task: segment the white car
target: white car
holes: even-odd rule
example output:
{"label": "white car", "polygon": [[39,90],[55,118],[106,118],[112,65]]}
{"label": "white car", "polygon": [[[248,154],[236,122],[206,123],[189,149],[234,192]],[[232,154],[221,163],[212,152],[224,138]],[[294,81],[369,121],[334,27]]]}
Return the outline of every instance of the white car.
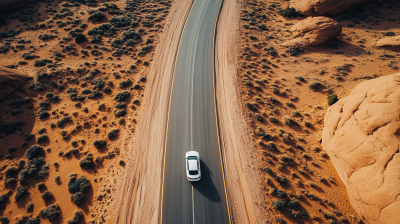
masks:
{"label": "white car", "polygon": [[198,181],[201,179],[201,175],[200,162],[199,153],[196,151],[188,151],[186,154],[185,160],[186,164],[186,169],[187,177],[189,181]]}

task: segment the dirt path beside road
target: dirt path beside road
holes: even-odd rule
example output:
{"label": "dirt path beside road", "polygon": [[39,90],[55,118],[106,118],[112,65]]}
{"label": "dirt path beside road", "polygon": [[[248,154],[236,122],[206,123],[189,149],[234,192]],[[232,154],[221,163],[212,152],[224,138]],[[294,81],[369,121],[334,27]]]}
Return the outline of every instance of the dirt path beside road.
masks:
{"label": "dirt path beside road", "polygon": [[[178,0],[174,1],[165,26],[155,52],[154,61],[147,72],[147,82],[141,109],[138,113],[140,118],[134,137],[126,140],[125,148],[129,149],[127,156],[126,172],[119,177],[124,179],[124,183],[119,188],[119,197],[110,208],[115,208],[115,215],[108,223],[158,223],[160,214],[163,155],[165,140],[165,133],[167,122],[168,106],[174,69],[176,55],[183,27],[193,1],[189,0]],[[124,137],[128,136],[127,132]]]}
{"label": "dirt path beside road", "polygon": [[241,7],[241,3],[234,0],[225,0],[220,16],[217,28],[215,60],[216,74],[216,93],[219,125],[221,144],[229,206],[230,211],[233,223],[264,223],[269,220],[268,215],[262,208],[265,200],[260,187],[262,186],[260,176],[257,169],[257,154],[254,148],[245,118],[245,113],[240,98],[238,86],[237,73],[238,66],[237,57],[240,46],[239,19]]}

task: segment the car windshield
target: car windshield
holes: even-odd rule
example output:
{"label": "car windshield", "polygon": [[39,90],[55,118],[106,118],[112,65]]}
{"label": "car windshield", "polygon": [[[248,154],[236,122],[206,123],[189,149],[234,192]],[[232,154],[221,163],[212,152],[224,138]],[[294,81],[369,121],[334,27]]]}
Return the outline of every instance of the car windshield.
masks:
{"label": "car windshield", "polygon": [[190,156],[189,155],[188,160],[197,160],[197,157],[195,156]]}
{"label": "car windshield", "polygon": [[198,173],[198,171],[189,171],[189,174],[192,175],[197,175]]}

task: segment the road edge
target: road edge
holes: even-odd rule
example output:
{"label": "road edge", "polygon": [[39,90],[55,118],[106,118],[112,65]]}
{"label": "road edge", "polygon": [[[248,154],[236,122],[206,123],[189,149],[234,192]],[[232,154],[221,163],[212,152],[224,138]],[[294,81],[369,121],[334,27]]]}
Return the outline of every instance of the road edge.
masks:
{"label": "road edge", "polygon": [[[160,208],[162,163],[157,162],[163,159],[163,150],[165,142],[167,113],[171,88],[175,57],[169,57],[172,55],[176,55],[181,33],[176,31],[183,30],[184,23],[192,4],[193,0],[175,0],[172,4],[162,32],[159,38],[160,42],[156,45],[154,60],[144,74],[147,74],[147,82],[140,111],[138,111],[139,122],[136,129],[133,137],[125,140],[127,158],[125,172],[118,176],[124,181],[117,189],[118,198],[111,204],[110,210],[114,210],[115,215],[106,220],[106,223],[158,223],[160,216]],[[154,155],[159,155],[159,160],[155,159]],[[123,138],[128,138],[127,135]]]}
{"label": "road edge", "polygon": [[218,20],[215,45],[215,59],[216,99],[218,112],[217,116],[218,122],[224,167],[227,186],[227,191],[229,204],[232,215],[232,223],[264,223],[269,221],[269,217],[264,208],[266,199],[261,190],[262,184],[260,175],[257,171],[257,153],[251,139],[251,135],[245,119],[245,111],[241,101],[237,78],[238,62],[237,58],[240,48],[240,33],[239,26],[240,10],[243,3],[236,0],[224,0],[224,4],[221,10],[220,20]]}

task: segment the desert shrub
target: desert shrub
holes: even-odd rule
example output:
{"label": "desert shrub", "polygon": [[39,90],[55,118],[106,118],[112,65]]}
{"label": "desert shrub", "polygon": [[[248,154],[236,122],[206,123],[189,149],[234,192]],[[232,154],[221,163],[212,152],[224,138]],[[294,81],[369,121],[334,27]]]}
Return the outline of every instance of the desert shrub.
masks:
{"label": "desert shrub", "polygon": [[106,17],[104,13],[100,12],[96,12],[94,13],[91,15],[90,15],[88,19],[91,20],[97,21],[101,21],[104,20],[105,16]]}
{"label": "desert shrub", "polygon": [[40,215],[42,215],[42,217],[46,218],[51,222],[57,218],[59,217],[60,213],[60,206],[59,208],[58,204],[51,204],[53,205],[49,205],[47,208],[40,211]]}
{"label": "desert shrub", "polygon": [[43,60],[37,60],[34,62],[34,66],[37,67],[41,67],[45,66],[49,63],[54,63],[50,60],[46,59],[41,59]]}
{"label": "desert shrub", "polygon": [[119,85],[120,87],[121,88],[125,88],[132,84],[132,82],[128,77],[128,79],[121,81]]}
{"label": "desert shrub", "polygon": [[42,34],[37,37],[41,40],[47,40],[52,39],[58,37],[56,35],[48,34]]}
{"label": "desert shrub", "polygon": [[286,176],[282,175],[281,176],[277,175],[276,174],[275,179],[281,186],[284,186],[287,180]]}
{"label": "desert shrub", "polygon": [[8,178],[7,180],[6,178],[4,182],[5,186],[9,186],[10,185],[18,182],[16,178]]}
{"label": "desert shrub", "polygon": [[[100,89],[104,87],[104,83],[102,79],[101,78],[97,78],[91,81],[92,86],[93,85],[95,85],[94,89],[95,88],[96,89]],[[98,73],[98,70],[93,74],[94,75]],[[94,71],[93,69],[92,71]]]}
{"label": "desert shrub", "polygon": [[142,36],[138,33],[133,30],[135,29],[130,29],[128,30],[124,32],[123,31],[122,37],[122,41],[127,42],[125,41],[132,40],[139,40],[141,37]]}
{"label": "desert shrub", "polygon": [[83,175],[78,178],[76,174],[72,174],[74,175],[70,175],[70,179],[68,183],[68,189],[70,193],[85,192],[91,187],[91,184],[89,180]]}
{"label": "desert shrub", "polygon": [[56,176],[55,178],[55,182],[59,185],[61,184],[60,176]]}
{"label": "desert shrub", "polygon": [[44,189],[46,187],[44,183],[42,182],[41,182],[36,185],[39,190]]}
{"label": "desert shrub", "polygon": [[19,200],[24,196],[29,194],[28,189],[22,186],[18,186],[16,190],[17,191],[15,195],[14,196],[15,200],[17,201]]}
{"label": "desert shrub", "polygon": [[95,164],[93,160],[92,154],[88,153],[90,154],[87,154],[84,158],[79,161],[79,166],[80,164],[81,168],[86,169],[93,169],[95,168]]}
{"label": "desert shrub", "polygon": [[386,31],[388,32],[382,32],[382,34],[384,34],[386,36],[395,36],[395,33],[391,31]]}
{"label": "desert shrub", "polygon": [[35,54],[25,53],[23,53],[22,56],[25,60],[27,60],[35,58],[37,56]]}
{"label": "desert shrub", "polygon": [[109,131],[107,135],[109,139],[115,138],[118,134],[119,130],[117,129],[113,129]]}
{"label": "desert shrub", "polygon": [[34,145],[32,146],[27,150],[26,155],[29,160],[30,160],[36,157],[44,155],[45,152],[42,147],[37,145]]}
{"label": "desert shrub", "polygon": [[47,135],[45,134],[38,136],[37,139],[37,143],[41,143],[47,141],[49,139]]}
{"label": "desert shrub", "polygon": [[271,46],[267,48],[266,49],[271,56],[276,56],[277,53],[275,49]]}
{"label": "desert shrub", "polygon": [[298,125],[298,123],[288,116],[284,116],[284,120],[286,125]]}
{"label": "desert shrub", "polygon": [[[26,184],[28,179],[34,176],[43,164],[45,164],[45,163],[44,159],[40,158],[35,159],[29,160],[28,161],[24,169],[22,170],[21,170],[19,179],[21,184]],[[41,171],[38,173],[42,172],[41,175],[43,178],[48,172],[48,168],[43,168],[45,169]]]}
{"label": "desert shrub", "polygon": [[9,219],[6,217],[0,217],[0,220],[1,224],[9,224]]}
{"label": "desert shrub", "polygon": [[87,40],[84,34],[80,33],[77,33],[75,37],[75,42],[78,43],[78,44],[83,42]]}
{"label": "desert shrub", "polygon": [[249,102],[247,102],[246,105],[250,110],[254,111],[258,110],[257,109],[254,105]]}
{"label": "desert shrub", "polygon": [[84,199],[84,197],[83,193],[79,192],[76,192],[78,193],[73,194],[70,196],[71,200],[74,204],[78,205],[82,203]]}
{"label": "desert shrub", "polygon": [[291,56],[295,56],[298,55],[299,52],[304,52],[304,49],[300,48],[297,46],[292,46],[294,47],[289,47],[286,51],[287,54],[288,52]]}
{"label": "desert shrub", "polygon": [[124,100],[129,98],[130,97],[130,93],[127,91],[122,91],[124,92],[120,92],[117,94],[116,95],[114,99],[119,102],[124,101]]}
{"label": "desert shrub", "polygon": [[126,16],[115,16],[111,18],[109,19],[111,20],[109,20],[111,24],[115,27],[124,27],[130,25],[132,21],[132,19]]}
{"label": "desert shrub", "polygon": [[125,44],[127,46],[132,46],[136,43],[132,40],[130,39],[126,41]]}
{"label": "desert shrub", "polygon": [[94,56],[98,56],[102,55],[102,52],[94,49],[94,50],[91,51],[91,54]]}
{"label": "desert shrub", "polygon": [[42,199],[47,200],[53,198],[53,196],[51,192],[49,191],[45,191],[41,196]]}
{"label": "desert shrub", "polygon": [[67,221],[68,224],[73,224],[78,223],[79,220],[82,216],[83,218],[83,214],[82,211],[78,210],[74,212],[74,217],[73,215],[72,219],[68,220]]}
{"label": "desert shrub", "polygon": [[329,95],[328,98],[328,105],[330,106],[334,104],[339,100],[336,94],[331,94],[333,95]]}
{"label": "desert shrub", "polygon": [[118,103],[118,105],[117,103],[115,107],[119,109],[124,108],[126,108],[128,106],[124,103]]}
{"label": "desert shrub", "polygon": [[143,55],[150,51],[153,47],[152,45],[148,45],[143,47],[142,47],[140,52],[138,52],[139,57],[141,55]]}
{"label": "desert shrub", "polygon": [[41,108],[38,113],[39,118],[42,119],[49,117],[50,115],[45,109]]}
{"label": "desert shrub", "polygon": [[90,94],[91,92],[91,90],[89,89],[84,89],[83,91],[82,89],[82,94]]}
{"label": "desert shrub", "polygon": [[17,151],[17,148],[13,146],[11,146],[12,147],[9,147],[8,151],[10,152],[8,153],[13,153]]}
{"label": "desert shrub", "polygon": [[116,48],[120,47],[122,44],[122,43],[121,39],[117,38],[116,38],[111,42],[111,46],[115,47]]}
{"label": "desert shrub", "polygon": [[276,190],[278,197],[282,198],[286,197],[286,193],[282,190],[281,189],[277,189],[277,192]]}
{"label": "desert shrub", "polygon": [[27,213],[28,212],[32,212],[34,208],[34,204],[31,202],[32,203],[28,203],[26,206]]}
{"label": "desert shrub", "polygon": [[40,217],[36,216],[38,217],[32,218],[28,218],[27,216],[23,215],[20,220],[19,218],[16,223],[17,224],[40,224]]}
{"label": "desert shrub", "polygon": [[153,26],[153,21],[149,19],[145,19],[141,21],[142,25],[146,27],[150,27]]}
{"label": "desert shrub", "polygon": [[41,84],[40,82],[31,82],[31,85],[30,83],[29,88],[34,90],[36,91],[40,91],[44,90],[44,88]]}
{"label": "desert shrub", "polygon": [[18,171],[17,167],[13,166],[11,166],[11,167],[7,169],[5,173],[6,173],[6,179],[15,177],[17,176],[19,171]]}
{"label": "desert shrub", "polygon": [[49,174],[49,169],[50,169],[48,165],[44,165],[46,166],[43,166],[42,170],[38,173],[37,177],[42,179],[42,178],[46,177],[44,176]]}
{"label": "desert shrub", "polygon": [[98,26],[99,27],[94,27],[94,28],[88,31],[88,35],[93,36],[93,35],[97,35],[112,36],[116,31],[115,27],[110,24],[104,23]]}
{"label": "desert shrub", "polygon": [[261,24],[257,26],[259,27],[258,28],[261,30],[267,30],[267,28],[265,24]]}
{"label": "desert shrub", "polygon": [[59,120],[57,122],[57,126],[60,127],[64,126],[64,124],[71,121],[71,117],[69,116],[64,116]]}
{"label": "desert shrub", "polygon": [[279,122],[277,118],[273,116],[270,116],[269,118],[270,122],[274,123],[278,123]]}
{"label": "desert shrub", "polygon": [[102,42],[102,38],[101,35],[97,34],[93,34],[95,35],[91,36],[90,43],[101,43]]}
{"label": "desert shrub", "polygon": [[106,93],[107,93],[111,92],[111,88],[107,86],[108,87],[106,87],[102,90]]}
{"label": "desert shrub", "polygon": [[128,112],[124,109],[119,109],[121,110],[115,110],[114,113],[116,117],[122,117],[126,115],[127,113]]}
{"label": "desert shrub", "polygon": [[296,11],[296,9],[292,7],[287,7],[286,9],[282,11],[282,16],[285,17],[289,18],[294,17],[296,17],[302,14],[301,13],[300,11]]}
{"label": "desert shrub", "polygon": [[300,204],[299,201],[296,200],[296,199],[293,199],[289,200],[287,204],[290,209],[298,210],[300,208]]}
{"label": "desert shrub", "polygon": [[254,116],[258,121],[263,122],[264,122],[264,118],[258,113],[255,113]]}
{"label": "desert shrub", "polygon": [[309,88],[313,90],[313,91],[317,91],[318,89],[322,84],[320,82],[316,81],[312,81],[309,85]]}
{"label": "desert shrub", "polygon": [[93,144],[97,149],[104,148],[102,147],[106,146],[106,142],[102,140],[95,140],[94,139]]}
{"label": "desert shrub", "polygon": [[281,211],[283,211],[286,206],[286,202],[285,201],[280,199],[276,199],[273,203],[273,207],[278,210]]}
{"label": "desert shrub", "polygon": [[271,141],[270,140],[267,144],[267,146],[270,150],[275,151],[277,150],[277,148],[275,144]]}
{"label": "desert shrub", "polygon": [[97,98],[102,96],[102,93],[98,91],[94,90],[96,91],[94,91],[89,95],[88,96],[89,99],[92,99]]}
{"label": "desert shrub", "polygon": [[283,138],[282,138],[284,143],[290,143],[291,142],[291,138],[290,138],[289,134],[285,133],[283,134]]}
{"label": "desert shrub", "polygon": [[7,202],[8,199],[12,193],[12,191],[1,195],[0,198],[0,203],[4,203]]}

